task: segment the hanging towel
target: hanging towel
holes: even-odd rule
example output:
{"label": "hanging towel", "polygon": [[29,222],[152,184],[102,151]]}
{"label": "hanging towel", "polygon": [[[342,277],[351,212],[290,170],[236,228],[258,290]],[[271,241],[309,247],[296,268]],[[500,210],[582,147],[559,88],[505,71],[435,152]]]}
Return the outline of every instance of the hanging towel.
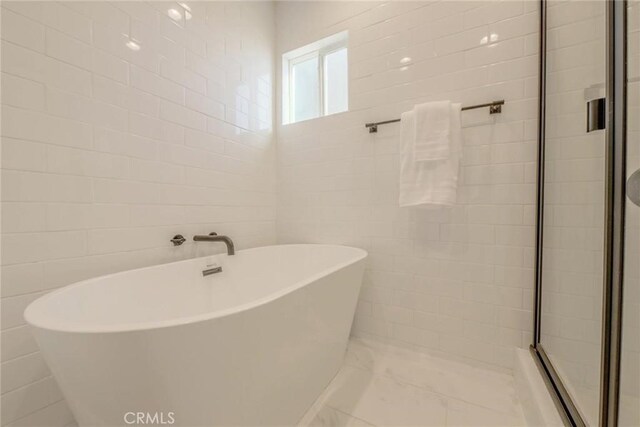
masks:
{"label": "hanging towel", "polygon": [[421,104],[414,106],[416,132],[414,148],[415,158],[416,161],[426,161],[448,159],[450,155],[451,101],[439,101]]}
{"label": "hanging towel", "polygon": [[426,161],[417,161],[415,148],[417,127],[415,110],[403,113],[401,117],[400,177],[399,206],[455,205],[457,196],[457,187],[459,166],[462,148],[460,118],[461,104],[450,104],[449,111],[449,158]]}

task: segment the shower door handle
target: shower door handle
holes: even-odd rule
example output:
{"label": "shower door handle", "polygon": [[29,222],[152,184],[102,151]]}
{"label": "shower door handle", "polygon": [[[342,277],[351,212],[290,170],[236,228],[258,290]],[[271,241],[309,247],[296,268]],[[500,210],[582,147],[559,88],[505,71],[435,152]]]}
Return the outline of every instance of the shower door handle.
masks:
{"label": "shower door handle", "polygon": [[630,175],[627,181],[626,188],[627,192],[627,196],[630,200],[633,203],[637,206],[640,206],[640,168]]}
{"label": "shower door handle", "polygon": [[586,131],[589,132],[605,129],[606,123],[606,98],[598,98],[587,101],[587,127]]}

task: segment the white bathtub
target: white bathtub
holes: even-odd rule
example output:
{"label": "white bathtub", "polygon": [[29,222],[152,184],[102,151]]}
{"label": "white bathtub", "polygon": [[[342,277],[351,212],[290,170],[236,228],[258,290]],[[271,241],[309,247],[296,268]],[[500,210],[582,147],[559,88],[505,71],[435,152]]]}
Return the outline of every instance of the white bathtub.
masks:
{"label": "white bathtub", "polygon": [[[355,248],[326,245],[281,245],[239,251],[235,256],[218,255],[124,272],[85,281],[55,291],[33,302],[25,311],[25,319],[33,328],[36,339],[80,426],[128,425],[130,421],[187,426],[238,425],[294,425],[334,376],[342,363],[361,283],[366,252]],[[222,266],[223,272],[203,277],[202,271],[213,264]]]}

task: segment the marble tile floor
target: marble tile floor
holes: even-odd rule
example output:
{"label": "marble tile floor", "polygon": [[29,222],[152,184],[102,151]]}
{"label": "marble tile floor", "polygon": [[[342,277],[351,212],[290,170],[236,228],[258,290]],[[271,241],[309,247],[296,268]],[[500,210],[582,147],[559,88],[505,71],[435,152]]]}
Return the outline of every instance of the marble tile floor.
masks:
{"label": "marble tile floor", "polygon": [[300,421],[299,426],[457,426],[522,426],[526,425],[516,393],[512,375],[401,348],[363,339],[351,338],[343,366],[323,393]]}

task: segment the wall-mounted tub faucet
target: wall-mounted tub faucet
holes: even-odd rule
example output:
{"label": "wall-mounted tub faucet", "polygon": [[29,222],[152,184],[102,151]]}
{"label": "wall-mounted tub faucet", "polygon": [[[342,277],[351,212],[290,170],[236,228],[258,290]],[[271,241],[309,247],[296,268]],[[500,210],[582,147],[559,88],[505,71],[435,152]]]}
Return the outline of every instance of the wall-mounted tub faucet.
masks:
{"label": "wall-mounted tub faucet", "polygon": [[194,241],[220,242],[224,242],[227,247],[227,252],[229,256],[234,255],[235,253],[234,244],[232,240],[227,236],[218,236],[216,232],[212,232],[207,235],[195,235],[193,238]]}

